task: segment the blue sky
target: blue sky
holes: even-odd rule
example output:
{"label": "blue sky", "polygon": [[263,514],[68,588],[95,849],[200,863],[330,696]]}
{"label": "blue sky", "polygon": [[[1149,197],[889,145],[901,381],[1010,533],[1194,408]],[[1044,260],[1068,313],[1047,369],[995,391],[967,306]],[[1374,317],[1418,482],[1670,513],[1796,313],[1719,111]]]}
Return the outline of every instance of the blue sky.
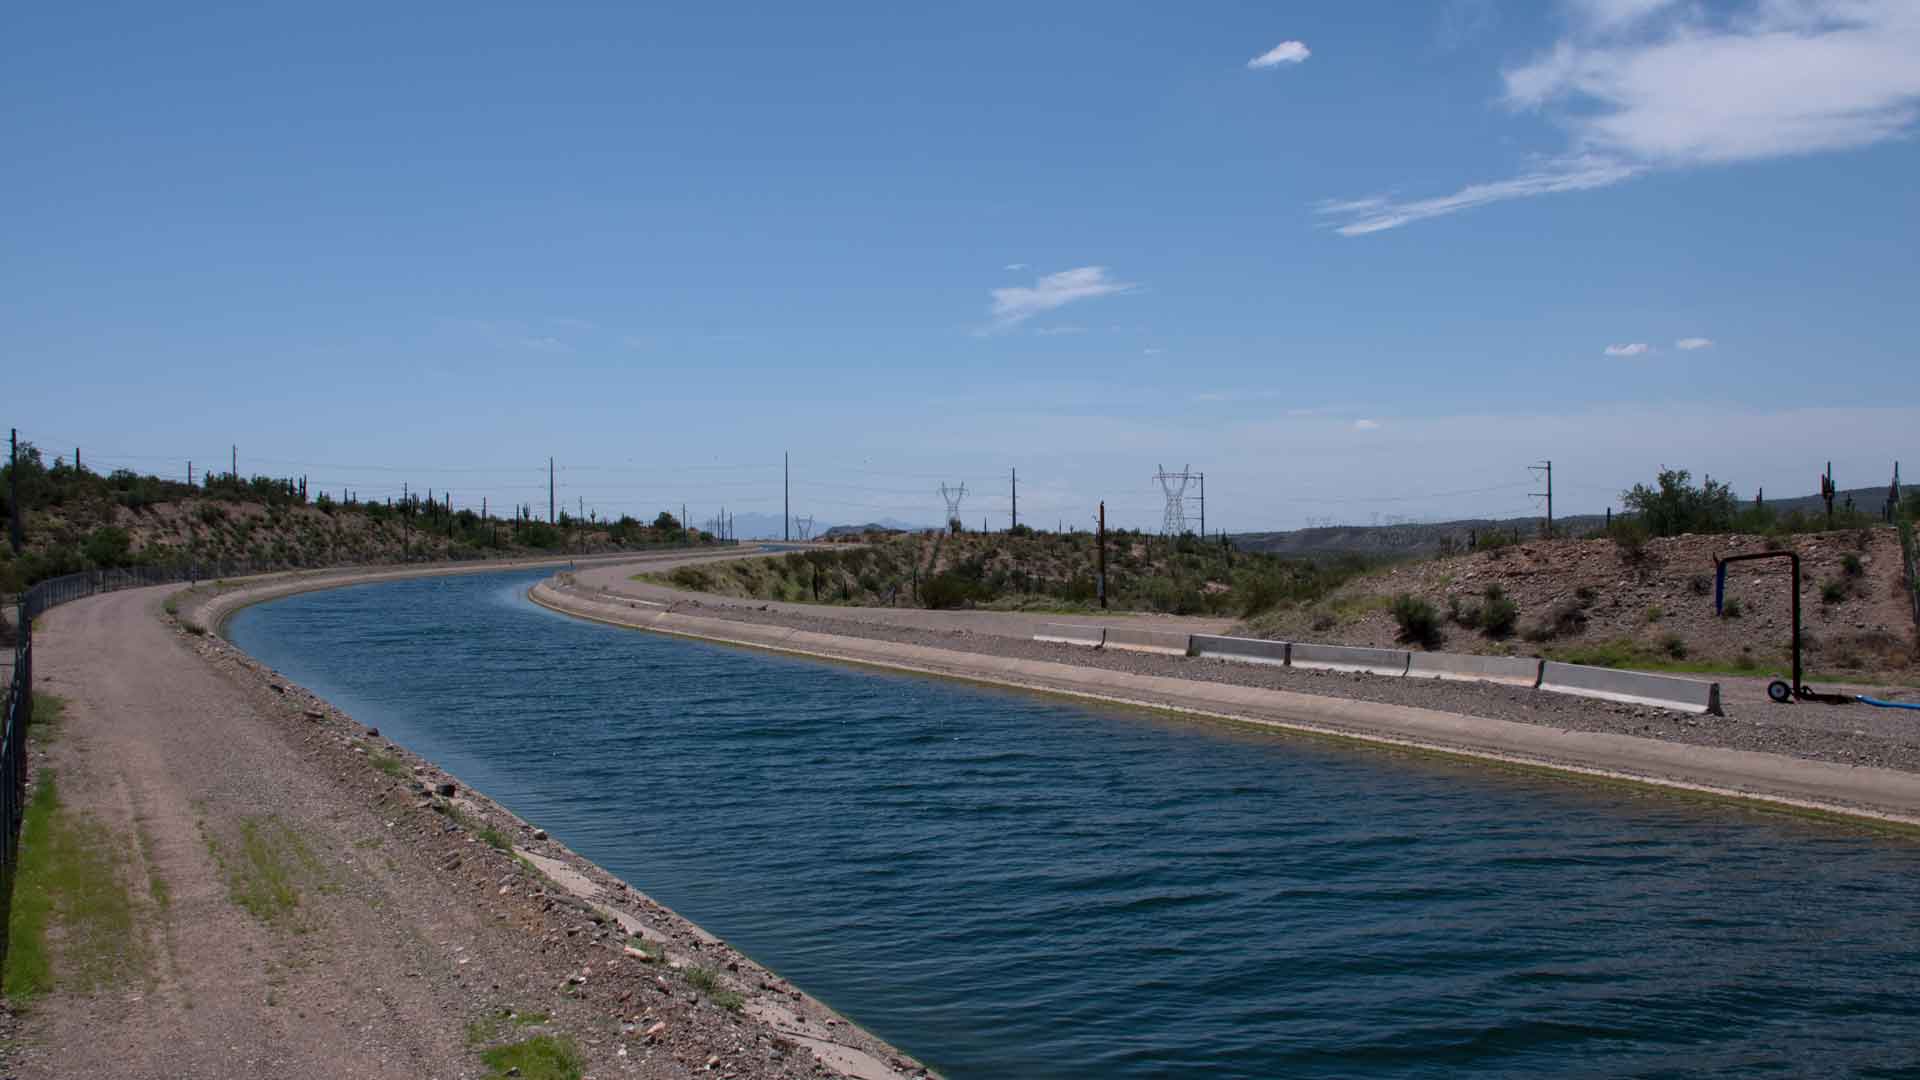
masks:
{"label": "blue sky", "polygon": [[1784,495],[1806,493],[1829,457],[1843,485],[1883,483],[1896,456],[1919,472],[1920,7],[1909,0],[1564,0],[1448,3],[964,5],[728,5],[662,12],[621,5],[47,5],[13,12],[0,67],[0,133],[10,151],[0,212],[0,339],[9,370],[4,421],[51,450],[79,442],[90,461],[179,473],[241,448],[243,472],[303,472],[328,489],[453,488],[456,503],[544,501],[546,457],[560,459],[562,496],[601,511],[780,512],[779,454],[794,453],[796,510],[826,521],[939,518],[938,480],[970,483],[969,515],[1004,522],[1006,470],[1020,468],[1025,518],[1086,522],[1102,497],[1119,524],[1158,524],[1157,464],[1208,472],[1208,526],[1253,530],[1335,520],[1534,513],[1527,463],[1555,460],[1559,512],[1597,511],[1664,462]]}

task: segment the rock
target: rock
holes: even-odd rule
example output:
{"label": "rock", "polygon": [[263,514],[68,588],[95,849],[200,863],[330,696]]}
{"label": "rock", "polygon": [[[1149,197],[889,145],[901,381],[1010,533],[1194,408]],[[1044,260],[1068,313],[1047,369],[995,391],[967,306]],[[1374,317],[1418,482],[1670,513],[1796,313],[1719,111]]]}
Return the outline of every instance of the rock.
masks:
{"label": "rock", "polygon": [[378,737],[380,734],[380,730],[376,727],[369,727],[366,732],[368,737]]}
{"label": "rock", "polygon": [[441,796],[451,798],[457,793],[457,787],[453,782],[439,782],[435,787],[435,792]]}
{"label": "rock", "polygon": [[277,683],[270,683],[269,685],[274,692],[284,694],[287,692],[287,686]]}
{"label": "rock", "polygon": [[656,1039],[664,1033],[667,1026],[664,1021],[658,1021],[649,1027],[644,1034],[644,1037],[650,1040]]}
{"label": "rock", "polygon": [[325,715],[323,711],[316,709],[308,709],[303,713],[308,720],[317,721],[323,719]]}
{"label": "rock", "polygon": [[533,839],[543,841],[548,839],[548,835],[545,830],[536,828],[533,832]]}

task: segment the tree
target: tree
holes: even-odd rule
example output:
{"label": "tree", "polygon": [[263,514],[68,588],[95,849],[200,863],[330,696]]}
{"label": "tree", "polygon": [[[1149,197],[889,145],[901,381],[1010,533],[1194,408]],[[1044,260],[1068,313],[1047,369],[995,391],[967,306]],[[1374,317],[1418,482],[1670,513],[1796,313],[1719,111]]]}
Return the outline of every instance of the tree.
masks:
{"label": "tree", "polygon": [[663,532],[674,533],[680,531],[682,525],[672,514],[666,511],[661,511],[652,524],[653,529]]}
{"label": "tree", "polygon": [[1693,486],[1689,470],[1662,468],[1658,474],[1655,489],[1639,483],[1621,496],[1627,510],[1636,514],[1654,536],[1673,536],[1691,532],[1704,533],[1725,532],[1731,530],[1736,509],[1736,500],[1729,485],[1705,477],[1700,486]]}

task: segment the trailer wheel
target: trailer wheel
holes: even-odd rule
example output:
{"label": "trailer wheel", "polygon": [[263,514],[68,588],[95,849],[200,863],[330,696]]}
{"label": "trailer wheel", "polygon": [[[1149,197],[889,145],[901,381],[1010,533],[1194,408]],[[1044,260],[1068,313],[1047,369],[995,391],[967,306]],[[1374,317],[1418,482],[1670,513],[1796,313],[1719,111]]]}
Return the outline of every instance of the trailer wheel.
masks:
{"label": "trailer wheel", "polygon": [[1792,688],[1783,680],[1774,680],[1768,685],[1767,694],[1774,703],[1784,704],[1792,702]]}

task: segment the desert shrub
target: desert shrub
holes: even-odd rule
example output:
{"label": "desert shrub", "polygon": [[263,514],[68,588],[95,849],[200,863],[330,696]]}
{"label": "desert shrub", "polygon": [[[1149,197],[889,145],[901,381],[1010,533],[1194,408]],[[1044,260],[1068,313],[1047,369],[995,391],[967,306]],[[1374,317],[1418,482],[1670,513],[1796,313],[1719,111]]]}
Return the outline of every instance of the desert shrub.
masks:
{"label": "desert shrub", "polygon": [[1623,503],[1653,536],[1673,536],[1685,533],[1726,533],[1732,528],[1736,505],[1730,486],[1705,477],[1700,486],[1693,486],[1688,470],[1663,468],[1658,473],[1654,488],[1639,483],[1621,496]]}
{"label": "desert shrub", "polygon": [[1337,626],[1338,621],[1332,614],[1323,612],[1315,616],[1312,622],[1312,629],[1319,632],[1330,631]]}
{"label": "desert shrub", "polygon": [[920,584],[921,601],[927,608],[938,609],[960,608],[976,601],[978,588],[975,583],[953,572],[943,572],[927,579]]}
{"label": "desert shrub", "polygon": [[1688,653],[1688,647],[1685,641],[1680,635],[1671,633],[1664,636],[1661,640],[1661,648],[1664,653],[1675,660],[1684,659]]}
{"label": "desert shrub", "polygon": [[1858,578],[1864,575],[1864,565],[1858,554],[1848,553],[1843,558],[1842,563],[1843,573],[1850,578]]}
{"label": "desert shrub", "polygon": [[1483,619],[1483,609],[1477,605],[1464,605],[1459,597],[1451,595],[1448,599],[1448,619],[1455,624],[1467,629],[1479,629]]}
{"label": "desert shrub", "polygon": [[1664,618],[1664,610],[1658,603],[1650,606],[1646,609],[1645,616],[1645,620],[1650,624],[1657,623]]}
{"label": "desert shrub", "polygon": [[1430,602],[1408,593],[1402,593],[1393,600],[1392,614],[1399,628],[1399,639],[1402,643],[1417,644],[1423,648],[1431,650],[1444,643],[1445,637],[1441,627],[1441,620],[1438,612]]}
{"label": "desert shrub", "polygon": [[1836,580],[1829,580],[1822,585],[1821,598],[1823,603],[1836,604],[1845,601],[1849,595],[1849,589],[1844,582]]}
{"label": "desert shrub", "polygon": [[1741,602],[1738,597],[1725,600],[1721,613],[1722,618],[1742,618],[1743,610]]}
{"label": "desert shrub", "polygon": [[1705,597],[1710,594],[1713,588],[1713,579],[1710,575],[1702,574],[1696,574],[1690,579],[1689,587],[1693,595]]}
{"label": "desert shrub", "polygon": [[1537,622],[1525,632],[1526,639],[1533,642],[1543,642],[1574,635],[1584,630],[1588,621],[1585,605],[1575,598],[1558,602]]}
{"label": "desert shrub", "polygon": [[1648,556],[1646,545],[1651,536],[1648,527],[1639,520],[1623,517],[1613,523],[1607,534],[1613,541],[1622,560],[1631,565],[1636,565],[1645,561]]}
{"label": "desert shrub", "polygon": [[1575,598],[1583,608],[1590,606],[1598,599],[1598,591],[1591,586],[1580,586],[1575,591]]}
{"label": "desert shrub", "polygon": [[674,584],[682,588],[697,591],[705,591],[711,587],[712,580],[706,570],[693,566],[681,566],[670,572],[669,578]]}
{"label": "desert shrub", "polygon": [[100,567],[115,567],[130,564],[131,537],[124,529],[114,526],[104,526],[93,531],[84,544],[84,554],[88,560]]}
{"label": "desert shrub", "polygon": [[1481,627],[1490,638],[1505,638],[1513,633],[1517,625],[1519,613],[1518,605],[1504,593],[1502,587],[1497,584],[1490,584],[1483,594]]}

